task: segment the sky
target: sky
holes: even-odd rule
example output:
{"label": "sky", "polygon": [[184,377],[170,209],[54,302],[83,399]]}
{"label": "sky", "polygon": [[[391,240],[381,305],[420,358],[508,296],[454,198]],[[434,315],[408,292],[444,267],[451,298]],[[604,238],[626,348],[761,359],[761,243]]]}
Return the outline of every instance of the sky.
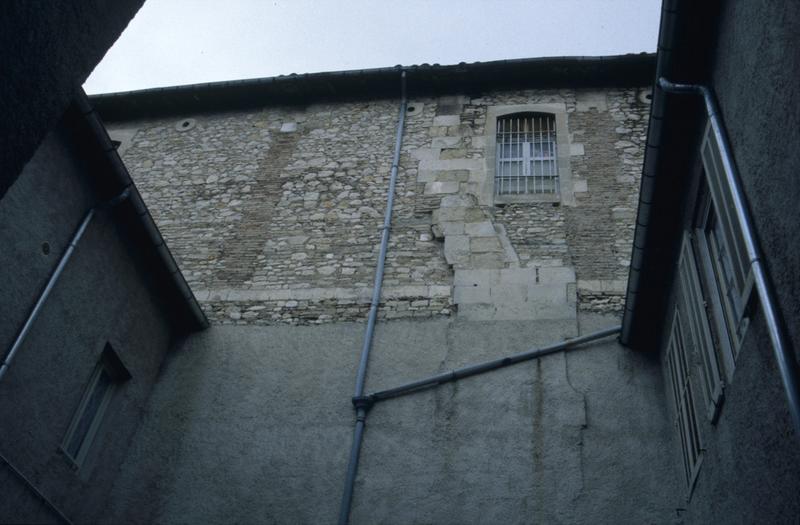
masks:
{"label": "sky", "polygon": [[302,73],[421,64],[449,64],[519,58],[574,55],[595,56],[656,51],[660,0],[231,0],[146,0],[144,5],[83,86],[89,94],[124,91],[176,85]]}

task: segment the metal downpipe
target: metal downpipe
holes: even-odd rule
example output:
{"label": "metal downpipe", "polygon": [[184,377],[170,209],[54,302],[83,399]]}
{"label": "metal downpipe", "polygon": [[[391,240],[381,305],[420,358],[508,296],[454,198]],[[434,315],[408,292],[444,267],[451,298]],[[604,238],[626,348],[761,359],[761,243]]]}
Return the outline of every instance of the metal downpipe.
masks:
{"label": "metal downpipe", "polygon": [[16,354],[24,342],[31,328],[41,311],[46,301],[63,272],[63,271],[74,252],[76,247],[96,213],[100,209],[106,209],[114,206],[129,198],[130,194],[129,188],[126,188],[120,195],[90,209],[85,215],[72,237],[65,251],[62,255],[55,269],[51,275],[32,309],[0,366],[0,381],[4,378]]}
{"label": "metal downpipe", "polygon": [[773,349],[787,398],[790,412],[796,435],[800,438],[800,382],[798,378],[797,363],[787,343],[787,337],[779,320],[775,299],[762,260],[761,251],[756,239],[748,207],[747,207],[739,176],[736,170],[730,145],[721,121],[719,108],[712,91],[709,87],[701,85],[673,83],[661,76],[657,82],[664,91],[676,94],[699,94],[703,97],[711,127],[720,149],[720,154],[727,182],[731,191],[737,219],[742,230],[745,246],[754,276],[754,281],[762,311],[764,315]]}
{"label": "metal downpipe", "polygon": [[359,402],[363,397],[366,374],[374,332],[380,298],[390,231],[396,183],[402,143],[407,102],[406,95],[406,71],[401,71],[401,99],[398,118],[394,153],[387,196],[387,203],[382,231],[380,248],[374,282],[372,298],[357,375],[353,403],[356,410],[356,420],[352,445],[348,463],[343,494],[340,506],[339,525],[346,525],[349,521],[354,486],[368,407]]}

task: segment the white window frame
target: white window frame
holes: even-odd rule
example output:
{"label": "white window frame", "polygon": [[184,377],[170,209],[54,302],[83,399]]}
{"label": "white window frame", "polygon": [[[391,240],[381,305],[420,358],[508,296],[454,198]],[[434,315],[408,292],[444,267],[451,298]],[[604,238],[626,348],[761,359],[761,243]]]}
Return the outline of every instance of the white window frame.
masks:
{"label": "white window frame", "polygon": [[701,147],[701,154],[703,166],[703,179],[708,195],[701,204],[701,214],[695,231],[698,241],[702,264],[710,293],[714,298],[714,315],[720,337],[729,340],[730,354],[727,365],[728,373],[732,374],[734,363],[749,324],[748,307],[752,294],[754,278],[739,222],[736,215],[731,192],[724,173],[718,145],[710,126],[708,124]]}
{"label": "white window frame", "polygon": [[687,316],[687,327],[690,338],[691,347],[698,358],[697,367],[702,386],[708,418],[713,424],[717,420],[723,399],[725,385],[720,372],[720,365],[715,343],[709,324],[709,316],[700,281],[690,234],[685,232],[678,264],[678,280],[679,286],[678,301],[679,307]]}
{"label": "white window frame", "polygon": [[685,479],[687,486],[687,497],[690,497],[698,476],[704,453],[696,414],[689,356],[686,350],[686,340],[684,336],[679,313],[679,309],[676,304],[672,320],[666,352],[664,353],[665,366],[671,387],[675,422],[680,437]]}

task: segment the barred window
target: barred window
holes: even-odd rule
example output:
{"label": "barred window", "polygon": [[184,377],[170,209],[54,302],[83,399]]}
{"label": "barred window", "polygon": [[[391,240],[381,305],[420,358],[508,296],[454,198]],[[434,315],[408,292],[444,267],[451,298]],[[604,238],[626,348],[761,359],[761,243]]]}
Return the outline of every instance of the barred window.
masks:
{"label": "barred window", "polygon": [[495,193],[499,195],[530,194],[558,194],[559,188],[556,130],[554,115],[543,113],[525,113],[499,117],[497,123],[497,148],[496,152]]}

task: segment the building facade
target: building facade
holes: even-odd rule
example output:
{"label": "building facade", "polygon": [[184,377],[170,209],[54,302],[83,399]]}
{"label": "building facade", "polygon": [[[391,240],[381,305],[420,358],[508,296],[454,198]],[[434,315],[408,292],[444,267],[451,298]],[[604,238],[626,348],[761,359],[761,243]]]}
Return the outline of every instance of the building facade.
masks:
{"label": "building facade", "polygon": [[[107,512],[140,521],[243,520],[255,515],[277,522],[324,522],[337,514],[352,429],[351,389],[370,304],[396,138],[401,69],[258,80],[97,97],[92,99],[214,328],[187,339],[165,366],[165,378],[126,464]],[[497,358],[616,325],[622,309],[649,104],[652,57],[645,55],[594,59],[558,59],[406,69],[408,95],[385,272],[367,388],[373,390],[470,363]],[[643,521],[671,519],[673,465],[659,452],[669,444],[658,366],[607,340],[587,350],[425,391],[373,408],[367,428],[351,512],[352,522],[449,522],[610,521],[622,511]],[[248,487],[264,487],[242,505]],[[640,494],[639,504],[623,495]]]}
{"label": "building facade", "polygon": [[[658,56],[556,58],[314,74],[178,87],[92,97],[111,138],[84,98],[79,96],[0,200],[2,291],[4,359],[0,375],[0,481],[0,522],[318,523],[338,516],[353,435],[353,385],[365,336],[392,172],[397,171],[386,261],[364,394],[354,402],[370,404],[348,520],[353,523],[618,523],[796,522],[798,511],[797,429],[792,420],[792,375],[797,369],[796,223],[786,211],[797,198],[796,114],[797,68],[784,51],[797,48],[797,7],[750,2],[694,5],[677,0],[664,5]],[[376,395],[435,374],[442,379],[394,397]],[[578,347],[557,347],[567,339],[618,330]],[[491,360],[500,367],[467,377],[462,367]],[[754,232],[760,260],[744,256],[746,231]],[[555,346],[560,349],[521,363],[519,352]],[[716,102],[711,123],[701,94]],[[765,316],[765,303],[775,306],[777,325]],[[407,104],[401,104],[401,73],[406,76]],[[749,214],[737,212],[736,196],[743,197]],[[769,336],[783,334],[783,355]]]}
{"label": "building facade", "polygon": [[[574,318],[576,309],[593,312],[620,313],[627,268],[649,97],[646,85],[627,88],[522,90],[485,92],[479,96],[453,95],[411,98],[408,108],[385,281],[386,302],[381,309],[381,319],[459,315],[480,320]],[[344,103],[307,101],[304,106],[255,108],[244,111],[218,111],[125,122],[108,121],[112,135],[122,139],[121,151],[211,319],[224,323],[269,324],[279,322],[302,324],[364,319],[368,306],[394,143],[398,101],[387,99]],[[500,160],[497,140],[510,156],[513,148],[548,147],[545,161],[540,150],[526,162],[537,173],[512,175],[526,160]],[[495,172],[501,161],[507,173],[504,179]]]}
{"label": "building facade", "polygon": [[3,320],[0,337],[4,351],[0,369],[0,411],[3,426],[0,436],[1,522],[11,523],[104,522],[103,509],[143,415],[164,357],[176,340],[206,324],[188,289],[163,246],[163,241],[100,124],[83,96],[75,100],[0,201],[0,238],[3,244],[1,281]]}
{"label": "building facade", "polygon": [[728,521],[787,523],[797,521],[800,472],[797,365],[798,361],[797,268],[799,256],[792,240],[799,224],[789,210],[798,197],[797,114],[783,110],[795,104],[800,94],[797,59],[786,60],[800,45],[794,28],[800,16],[797,6],[743,2],[698,7],[681,1],[664,3],[657,75],[660,81],[654,95],[630,283],[624,323],[623,342],[640,351],[653,352],[663,363],[665,383],[677,444],[674,462],[681,464],[681,484],[686,502],[682,516],[689,523],[708,523],[726,515]]}

